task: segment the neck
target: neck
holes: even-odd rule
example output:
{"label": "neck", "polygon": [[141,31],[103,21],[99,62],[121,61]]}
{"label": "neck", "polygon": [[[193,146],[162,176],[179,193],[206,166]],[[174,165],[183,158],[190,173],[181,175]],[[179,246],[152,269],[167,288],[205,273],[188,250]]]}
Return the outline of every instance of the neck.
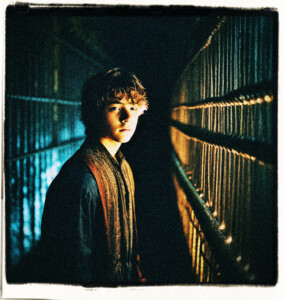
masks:
{"label": "neck", "polygon": [[114,159],[116,159],[116,157],[115,156],[121,145],[122,144],[113,140],[107,139],[109,138],[101,137],[100,140],[101,144],[105,147]]}

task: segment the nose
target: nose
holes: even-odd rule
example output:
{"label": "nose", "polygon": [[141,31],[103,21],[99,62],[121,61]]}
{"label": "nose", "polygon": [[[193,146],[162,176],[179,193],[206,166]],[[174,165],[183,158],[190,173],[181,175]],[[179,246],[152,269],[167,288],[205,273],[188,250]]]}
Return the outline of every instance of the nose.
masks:
{"label": "nose", "polygon": [[120,118],[121,122],[125,123],[128,122],[131,116],[131,112],[128,110],[124,108],[125,109],[121,109],[121,111]]}

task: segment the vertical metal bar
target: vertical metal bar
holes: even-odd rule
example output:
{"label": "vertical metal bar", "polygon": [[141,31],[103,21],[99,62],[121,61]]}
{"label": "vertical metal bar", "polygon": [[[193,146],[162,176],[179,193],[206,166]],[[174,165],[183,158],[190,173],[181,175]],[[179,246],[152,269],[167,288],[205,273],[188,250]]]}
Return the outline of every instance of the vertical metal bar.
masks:
{"label": "vertical metal bar", "polygon": [[241,170],[240,168],[241,176],[241,180],[240,189],[241,193],[240,198],[240,209],[238,213],[239,223],[238,231],[239,243],[240,251],[242,254],[244,247],[244,213],[246,197],[245,191],[245,187],[246,181],[245,183],[246,177],[245,169],[246,165],[245,158],[242,154],[240,157],[241,159]]}
{"label": "vertical metal bar", "polygon": [[13,175],[12,166],[12,162],[7,162],[5,163],[6,169],[6,173],[5,171],[6,179],[6,194],[5,192],[6,199],[9,199],[9,201],[6,201],[5,214],[6,229],[5,232],[7,238],[6,239],[5,252],[6,250],[6,270],[8,271],[6,276],[8,277],[9,275],[8,270],[11,270],[12,258],[13,254],[12,251],[13,247],[11,246],[12,244],[13,229],[13,225],[11,221],[12,209],[11,210],[14,200],[13,193],[15,182]]}
{"label": "vertical metal bar", "polygon": [[238,253],[241,253],[241,249],[240,249],[238,241],[239,241],[238,235],[239,221],[239,215],[241,199],[241,192],[240,194],[241,186],[241,159],[240,155],[236,154],[235,156],[236,162],[236,183],[235,188],[236,186],[235,193],[235,197],[236,201],[235,202],[233,215],[232,224],[232,233],[233,237],[235,237],[236,246]]}
{"label": "vertical metal bar", "polygon": [[248,17],[247,16],[248,30],[248,41],[247,45],[248,45],[247,51],[248,63],[247,67],[248,71],[248,75],[247,82],[248,85],[252,85],[253,83],[253,65],[252,61],[253,57],[253,46],[252,48],[253,42],[253,21],[252,16]]}
{"label": "vertical metal bar", "polygon": [[235,154],[231,151],[229,149],[229,174],[228,179],[229,181],[228,186],[229,190],[228,195],[228,199],[229,203],[227,213],[227,218],[226,216],[227,222],[226,220],[227,225],[227,229],[228,235],[229,235],[233,236],[232,227],[233,214],[235,197],[235,175],[236,177],[235,170]]}
{"label": "vertical metal bar", "polygon": [[16,136],[14,134],[14,130],[15,126],[12,126],[14,119],[14,117],[13,119],[15,108],[14,110],[13,102],[9,100],[11,99],[7,97],[6,98],[6,107],[5,105],[6,110],[5,131],[5,148],[7,152],[6,153],[6,157],[11,157],[13,156],[14,144],[15,138],[12,137]]}
{"label": "vertical metal bar", "polygon": [[200,282],[200,241],[201,243],[200,238],[200,236],[197,228],[197,239],[196,254],[197,257],[196,262],[196,273],[199,279]]}
{"label": "vertical metal bar", "polygon": [[[196,246],[196,230],[194,226],[193,228],[192,243],[192,262],[193,270],[195,273],[196,269],[196,250],[195,252]],[[192,219],[194,223],[194,218],[195,218],[193,214],[193,211],[192,214]]]}
{"label": "vertical metal bar", "polygon": [[242,85],[242,50],[241,52],[242,46],[241,40],[240,25],[240,17],[238,17],[237,20],[236,24],[237,42],[238,55],[237,60],[238,72],[237,70],[238,78],[237,76],[238,80],[237,78],[238,83],[238,87],[241,87]]}
{"label": "vertical metal bar", "polygon": [[259,82],[263,82],[264,80],[264,69],[266,64],[264,56],[264,54],[266,46],[263,41],[264,41],[264,18],[266,18],[262,16],[260,17],[259,18],[259,26],[258,39],[259,57],[259,63],[258,61],[259,67]]}
{"label": "vertical metal bar", "polygon": [[257,27],[256,21],[255,17],[251,17],[252,19],[252,29],[251,34],[252,42],[251,47],[252,55],[251,59],[253,60],[251,61],[252,67],[252,83],[250,84],[255,84],[257,81],[257,68],[256,63],[257,53],[256,44],[257,46],[256,36],[255,31],[256,33]]}
{"label": "vertical metal bar", "polygon": [[238,51],[239,53],[238,44],[238,34],[237,25],[236,27],[237,22],[236,17],[233,17],[233,27],[232,25],[233,31],[233,69],[233,88],[236,89],[238,88]]}
{"label": "vertical metal bar", "polygon": [[31,230],[31,232],[32,242],[34,246],[35,238],[36,238],[35,233],[35,229],[34,231],[35,225],[35,208],[34,203],[35,199],[34,180],[35,182],[34,171],[34,157],[29,157],[28,160],[28,167],[27,171],[28,179],[28,198],[30,207],[31,221],[31,226],[30,224]]}
{"label": "vertical metal bar", "polygon": [[222,228],[226,226],[225,222],[226,222],[225,218],[226,214],[226,197],[227,189],[226,191],[227,185],[227,167],[226,169],[227,161],[227,152],[226,148],[222,147],[222,167],[221,165],[222,171],[222,181],[219,183],[221,183],[222,191],[220,197],[221,208],[220,213],[220,224],[222,227]]}
{"label": "vertical metal bar", "polygon": [[40,210],[40,216],[41,214],[43,209],[43,205],[45,197],[46,192],[46,188],[45,184],[46,180],[46,163],[45,156],[46,158],[46,153],[41,153],[40,156]]}
{"label": "vertical metal bar", "polygon": [[[32,229],[34,240],[38,240],[38,235],[39,237],[40,232],[37,231],[37,202],[38,188],[37,184],[38,176],[37,178],[38,166],[36,160],[38,155],[35,155],[31,160],[30,167],[31,165],[30,174],[31,178],[32,176],[32,180],[30,185],[31,193],[31,201],[33,201],[32,225]],[[39,148],[38,147],[38,119],[39,117],[37,112],[37,108],[38,104],[34,103],[31,103],[32,107],[31,116],[31,125],[32,123],[31,132],[31,147],[32,151],[34,151]]]}
{"label": "vertical metal bar", "polygon": [[27,159],[29,158],[24,158],[23,161],[23,169],[22,176],[23,174],[22,185],[22,202],[23,222],[22,230],[23,232],[23,241],[24,253],[28,253],[31,247],[30,241],[31,237],[31,233],[30,226],[31,225],[30,221],[30,208],[28,196],[28,189],[27,176],[28,178],[27,169]]}
{"label": "vertical metal bar", "polygon": [[255,52],[254,56],[255,72],[255,83],[259,83],[260,81],[260,65],[259,61],[260,57],[259,38],[259,17],[257,18],[255,18],[255,29],[254,27],[255,40],[254,38],[255,43],[254,47]]}
{"label": "vertical metal bar", "polygon": [[16,112],[16,119],[14,120],[18,120],[16,122],[16,149],[15,153],[17,157],[18,156],[21,154],[21,113],[20,100],[16,100],[16,108],[15,106]]}
{"label": "vertical metal bar", "polygon": [[35,218],[34,223],[35,223],[34,227],[35,237],[37,239],[39,239],[40,233],[40,200],[41,202],[40,195],[40,182],[41,178],[40,165],[40,154],[36,154],[35,156],[34,163],[34,174],[35,172],[34,179],[35,177],[34,184],[35,195],[34,202]]}
{"label": "vertical metal bar", "polygon": [[219,147],[219,173],[218,188],[219,192],[217,196],[217,205],[218,203],[217,218],[218,222],[221,223],[222,221],[222,203],[221,199],[222,195],[222,187],[223,165],[223,147]]}
{"label": "vertical metal bar", "polygon": [[204,183],[205,185],[204,179],[206,170],[205,169],[205,164],[204,164],[206,157],[206,151],[205,144],[203,143],[201,143],[202,147],[201,152],[202,150],[201,155],[201,161],[200,168],[201,174],[200,191],[201,189],[200,193],[204,193],[205,188]]}
{"label": "vertical metal bar", "polygon": [[210,207],[212,211],[213,214],[214,212],[214,201],[216,193],[216,189],[217,173],[217,147],[212,145],[213,151],[213,158],[212,165],[213,163],[212,172],[212,177],[211,175],[212,181],[212,193],[210,199]]}
{"label": "vertical metal bar", "polygon": [[219,160],[220,154],[219,147],[217,146],[215,146],[216,155],[215,158],[215,174],[214,191],[215,192],[213,200],[213,217],[215,217],[216,219],[218,212],[218,206],[217,199],[219,192],[219,188],[218,184],[219,180]]}
{"label": "vertical metal bar", "polygon": [[220,205],[219,203],[220,209],[218,214],[219,220],[219,225],[220,223],[219,229],[221,230],[225,229],[225,222],[226,196],[226,175],[227,177],[226,170],[226,151],[222,146],[221,148],[222,158],[220,167],[221,173],[220,179],[221,177],[221,179],[219,183],[220,185],[220,192],[219,199]]}
{"label": "vertical metal bar", "polygon": [[50,126],[48,120],[48,111],[49,105],[48,103],[44,103],[42,106],[43,114],[42,116],[43,120],[43,132],[42,130],[43,142],[44,148],[48,147],[48,129],[46,129]]}
{"label": "vertical metal bar", "polygon": [[[214,55],[213,51],[215,47],[214,48],[215,44],[215,43],[212,44],[213,48],[210,48],[209,52],[210,56],[210,79],[209,77],[210,83],[210,97],[214,97],[214,92],[215,76],[214,78],[215,72],[214,73],[215,64]],[[215,41],[215,36],[214,39]]]}
{"label": "vertical metal bar", "polygon": [[[252,197],[251,190],[252,185],[251,178],[251,172],[252,162],[251,158],[247,155],[246,164],[246,178],[247,180],[245,188],[246,190],[246,199],[245,204],[244,219],[245,223],[244,230],[245,240],[244,251],[246,252],[248,262],[252,263],[251,262],[250,249],[251,251],[251,234],[252,236],[251,227],[252,226],[251,219],[251,214],[252,216],[251,209],[251,195]],[[245,251],[245,250],[247,250],[249,251]]]}
{"label": "vertical metal bar", "polygon": [[225,74],[225,93],[226,95],[229,91],[230,81],[229,67],[230,63],[229,50],[229,29],[230,21],[228,21],[229,25],[228,23],[226,27],[225,25],[225,42],[224,40],[225,46],[225,71],[226,69],[224,76]]}
{"label": "vertical metal bar", "polygon": [[247,45],[245,37],[246,31],[246,29],[245,31],[247,17],[245,16],[241,16],[240,19],[240,31],[242,43],[242,47],[241,50],[242,56],[241,60],[243,68],[242,69],[242,75],[241,73],[242,79],[242,86],[246,86],[247,84],[247,60],[246,53]]}
{"label": "vertical metal bar", "polygon": [[33,246],[35,239],[34,230],[34,203],[33,192],[32,188],[33,188],[32,184],[34,179],[33,176],[33,172],[32,163],[33,157],[28,157],[27,160],[27,168],[26,172],[27,180],[26,178],[27,193],[26,197],[27,197],[29,209],[30,219],[29,223],[30,227],[30,234],[31,246]]}
{"label": "vertical metal bar", "polygon": [[266,110],[265,114],[266,118],[266,134],[265,138],[269,143],[273,143],[273,104],[275,103],[271,102],[271,97],[265,97],[265,104]]}
{"label": "vertical metal bar", "polygon": [[219,98],[222,94],[222,81],[223,71],[222,73],[223,65],[223,55],[222,46],[221,37],[221,33],[219,33],[218,46],[218,79],[218,96]]}
{"label": "vertical metal bar", "polygon": [[233,90],[233,80],[232,76],[233,72],[233,53],[232,49],[233,39],[232,30],[233,32],[232,25],[232,20],[230,17],[228,27],[228,55],[229,73],[228,75],[229,79],[229,84],[228,90],[231,91]]}
{"label": "vertical metal bar", "polygon": [[40,148],[40,133],[41,135],[40,126],[40,118],[41,120],[40,111],[40,104],[38,103],[34,103],[35,109],[35,150],[39,150]]}
{"label": "vertical metal bar", "polygon": [[[274,54],[273,50],[275,43],[274,36],[275,38],[274,33],[275,27],[273,26],[278,26],[277,21],[272,18],[273,17],[268,17],[268,26],[269,30],[267,31],[274,31],[270,34],[266,35],[266,41],[267,47],[266,45],[267,51],[267,56],[266,63],[268,66],[267,76],[269,81],[273,80],[275,69],[273,62],[274,62]],[[275,22],[276,24],[273,23]]]}
{"label": "vertical metal bar", "polygon": [[20,247],[21,242],[20,237],[20,219],[21,215],[20,206],[20,197],[19,193],[20,189],[19,190],[20,184],[20,161],[18,160],[11,163],[11,169],[16,171],[15,174],[15,180],[13,183],[13,195],[11,195],[11,199],[8,212],[10,211],[11,215],[10,216],[10,235],[9,252],[9,258],[12,265],[17,265],[20,255]]}
{"label": "vertical metal bar", "polygon": [[206,79],[205,77],[206,73],[205,75],[205,69],[206,65],[205,67],[204,53],[202,53],[202,71],[201,86],[201,100],[204,100],[205,98],[205,87],[204,83]]}
{"label": "vertical metal bar", "polygon": [[[218,34],[219,33],[215,34],[213,46],[212,55],[213,70],[212,71],[212,89],[213,89],[212,93],[212,97],[217,97],[217,90],[218,80],[217,75],[218,77],[217,69],[217,65],[218,61],[217,60],[218,50],[217,46],[218,38]],[[203,246],[204,248],[204,245]]]}
{"label": "vertical metal bar", "polygon": [[19,239],[20,243],[19,247],[20,253],[22,256],[24,253],[24,219],[23,200],[23,183],[24,179],[23,168],[23,159],[21,159],[20,161],[19,159],[18,171],[17,169],[19,176],[19,184],[17,187],[18,190],[17,193],[18,204],[20,213],[19,224]]}
{"label": "vertical metal bar", "polygon": [[203,250],[203,245],[204,245],[203,241],[204,239],[202,235],[202,231],[200,231],[200,282],[204,282],[204,277],[205,269],[203,255],[202,256]]}
{"label": "vertical metal bar", "polygon": [[210,203],[212,195],[212,183],[210,179],[211,178],[213,177],[213,167],[214,163],[212,161],[214,160],[212,159],[213,153],[212,145],[208,144],[207,145],[208,150],[209,156],[208,154],[207,169],[206,175],[207,187],[208,187],[207,190],[205,197],[206,200],[210,208]]}
{"label": "vertical metal bar", "polygon": [[40,149],[43,149],[45,147],[44,132],[45,128],[43,127],[45,127],[44,120],[44,110],[45,104],[40,104],[39,109],[40,114],[39,125],[39,135],[40,145]]}
{"label": "vertical metal bar", "polygon": [[222,42],[220,42],[221,46],[221,70],[220,75],[221,79],[220,84],[220,96],[223,96],[225,92],[225,79],[224,81],[225,73],[225,61],[226,63],[225,56],[226,56],[225,49],[225,44],[222,40]]}

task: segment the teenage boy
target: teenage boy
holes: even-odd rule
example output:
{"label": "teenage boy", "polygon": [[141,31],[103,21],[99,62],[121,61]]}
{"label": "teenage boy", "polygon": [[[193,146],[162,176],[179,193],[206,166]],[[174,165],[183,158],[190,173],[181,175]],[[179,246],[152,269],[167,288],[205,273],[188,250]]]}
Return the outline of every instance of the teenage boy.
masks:
{"label": "teenage boy", "polygon": [[85,126],[86,140],[78,151],[65,163],[57,176],[52,183],[47,193],[42,222],[42,229],[41,246],[44,252],[44,280],[50,282],[89,284],[129,283],[143,281],[139,267],[139,261],[134,196],[134,181],[130,166],[119,149],[122,143],[128,142],[135,132],[139,116],[149,107],[144,87],[134,74],[116,68],[98,73],[85,82],[82,92],[82,120]]}

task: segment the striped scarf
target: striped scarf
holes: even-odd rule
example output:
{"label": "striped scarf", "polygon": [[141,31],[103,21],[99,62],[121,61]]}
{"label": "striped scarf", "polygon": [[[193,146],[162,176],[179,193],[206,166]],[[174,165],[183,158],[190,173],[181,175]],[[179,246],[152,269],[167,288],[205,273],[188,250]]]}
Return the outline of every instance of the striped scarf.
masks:
{"label": "striped scarf", "polygon": [[133,242],[135,233],[134,228],[136,225],[135,218],[134,195],[134,182],[131,168],[120,151],[117,154],[117,160],[116,162],[104,146],[100,143],[92,144],[85,142],[82,146],[80,150],[83,159],[92,172],[96,180],[101,198],[106,228],[108,247],[108,276],[110,281],[118,282],[131,280]]}

